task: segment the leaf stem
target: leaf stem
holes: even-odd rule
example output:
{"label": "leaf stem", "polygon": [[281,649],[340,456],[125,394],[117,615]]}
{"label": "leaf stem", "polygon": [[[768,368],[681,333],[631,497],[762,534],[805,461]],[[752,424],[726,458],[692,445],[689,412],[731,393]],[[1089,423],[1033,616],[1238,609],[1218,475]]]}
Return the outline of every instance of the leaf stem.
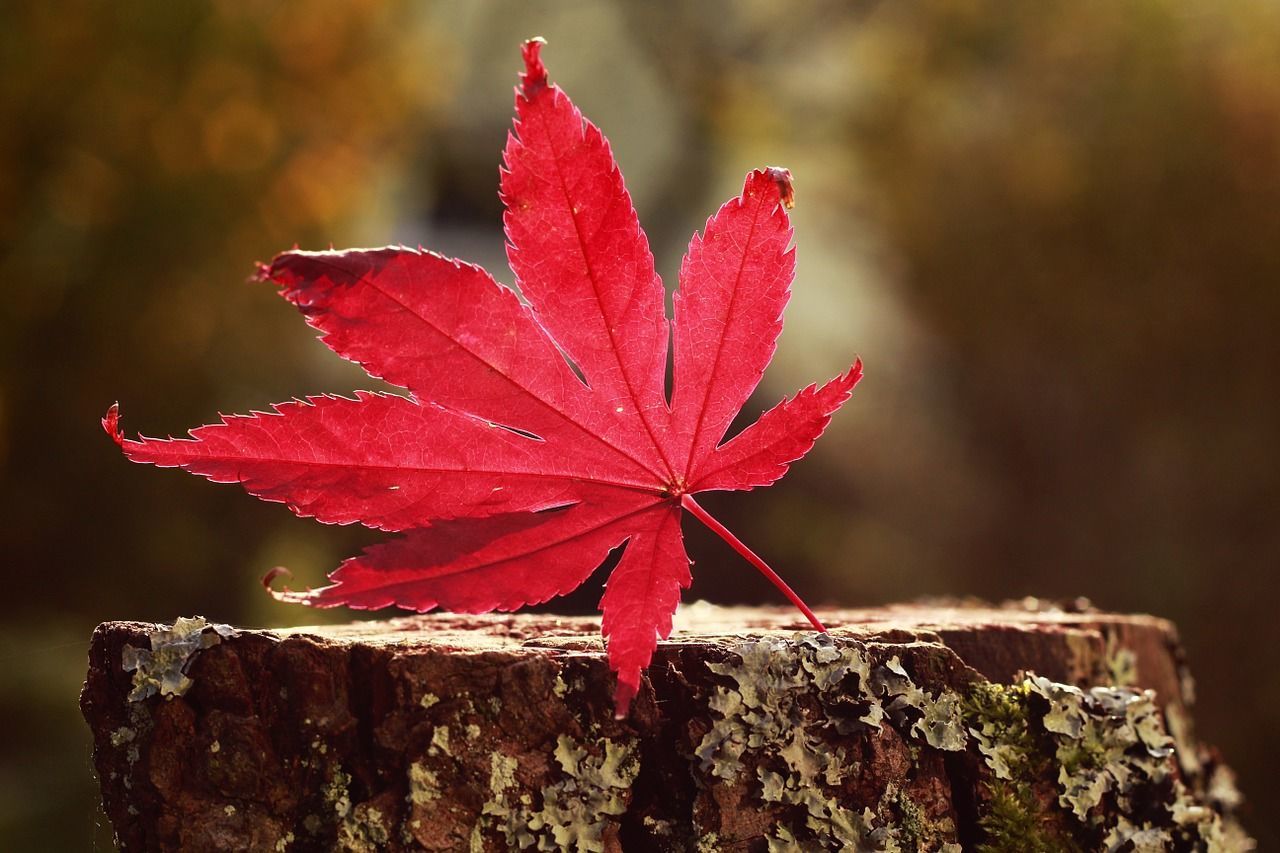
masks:
{"label": "leaf stem", "polygon": [[712,531],[718,535],[765,576],[801,611],[816,630],[825,633],[826,629],[813,612],[777,573],[772,570],[765,561],[756,554],[718,521],[705,511],[694,499],[691,495],[686,493],[681,496],[681,505]]}

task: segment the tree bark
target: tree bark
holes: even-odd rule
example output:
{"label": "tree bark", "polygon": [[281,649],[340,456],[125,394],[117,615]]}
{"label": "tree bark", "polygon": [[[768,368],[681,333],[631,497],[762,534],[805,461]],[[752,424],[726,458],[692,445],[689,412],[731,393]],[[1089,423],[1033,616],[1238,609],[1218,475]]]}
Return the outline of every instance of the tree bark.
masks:
{"label": "tree bark", "polygon": [[531,615],[436,615],[289,630],[234,630],[192,618],[167,626],[113,621],[95,630],[81,708],[92,729],[105,809],[124,850],[576,850],[585,851],[1032,850],[1248,850],[1252,846],[1231,815],[1239,800],[1226,767],[1190,733],[1191,680],[1172,624],[1156,618],[1021,602],[1001,607],[954,603],[822,612],[829,635],[816,634],[794,611],[686,605],[670,640],[661,644],[627,720],[613,719],[611,675],[595,619]]}

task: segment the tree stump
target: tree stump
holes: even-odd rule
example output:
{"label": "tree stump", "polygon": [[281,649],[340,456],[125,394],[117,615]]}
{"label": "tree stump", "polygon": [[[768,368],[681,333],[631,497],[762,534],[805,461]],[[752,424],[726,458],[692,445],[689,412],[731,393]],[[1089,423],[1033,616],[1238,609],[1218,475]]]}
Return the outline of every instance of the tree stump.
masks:
{"label": "tree stump", "polygon": [[1190,732],[1191,681],[1172,625],[1160,619],[1022,602],[1002,607],[952,603],[824,612],[830,634],[816,634],[791,611],[686,605],[670,640],[661,644],[628,719],[613,719],[612,686],[596,619],[529,615],[435,615],[288,630],[235,630],[194,618],[163,626],[114,621],[95,630],[81,706],[92,729],[104,805],[122,850],[276,850],[878,851],[1247,850],[1253,846],[1231,816],[1239,800],[1228,771]]}

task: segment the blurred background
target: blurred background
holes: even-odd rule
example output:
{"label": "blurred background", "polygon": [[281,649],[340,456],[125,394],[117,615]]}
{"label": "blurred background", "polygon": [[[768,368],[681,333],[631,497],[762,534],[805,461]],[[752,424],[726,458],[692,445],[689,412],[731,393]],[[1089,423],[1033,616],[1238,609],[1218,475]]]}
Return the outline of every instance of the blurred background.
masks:
{"label": "blurred background", "polygon": [[[931,595],[1089,597],[1101,608],[1155,613],[1178,621],[1199,683],[1199,733],[1223,749],[1250,801],[1243,816],[1265,851],[1279,845],[1274,760],[1280,753],[1277,604],[1280,537],[1280,5],[1272,2],[901,0],[892,2],[635,4],[625,2],[225,3],[16,3],[0,7],[0,459],[5,590],[0,617],[0,849],[109,849],[76,700],[93,625],[107,619],[167,620],[195,613],[234,624],[277,625],[349,618],[275,604],[257,586],[263,571],[281,563],[311,584],[377,534],[313,524],[226,486],[125,463],[97,422],[119,398],[127,431],[163,435],[299,395],[372,386],[359,370],[333,356],[270,287],[245,283],[254,263],[287,248],[415,243],[480,262],[507,283],[496,183],[523,37],[545,35],[550,73],[610,137],[669,286],[689,237],[755,166],[786,165],[796,176],[799,273],[778,355],[748,413],[863,356],[868,376],[810,457],[777,487],[750,495],[709,496],[706,503],[772,561],[810,602],[864,605]],[[774,603],[775,591],[716,540],[689,528],[698,599]],[[560,606],[593,610],[602,577]]]}

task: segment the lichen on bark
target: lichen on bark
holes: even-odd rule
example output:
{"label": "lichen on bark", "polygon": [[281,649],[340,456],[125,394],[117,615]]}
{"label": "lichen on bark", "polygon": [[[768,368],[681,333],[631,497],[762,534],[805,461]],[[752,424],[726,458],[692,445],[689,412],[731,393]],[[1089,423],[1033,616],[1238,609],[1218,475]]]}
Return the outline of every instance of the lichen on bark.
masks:
{"label": "lichen on bark", "polygon": [[1086,690],[1030,674],[1014,685],[975,684],[966,698],[966,718],[989,773],[983,785],[985,795],[979,822],[984,834],[981,850],[997,853],[1008,851],[1103,850],[1201,850],[1219,853],[1253,850],[1252,843],[1230,816],[1230,808],[1214,807],[1204,788],[1196,789],[1201,770],[1199,762],[1177,758],[1178,749],[1192,749],[1189,743],[1179,745],[1170,734],[1153,692],[1120,687],[1095,686]]}
{"label": "lichen on bark", "polygon": [[199,652],[219,643],[224,638],[234,636],[235,630],[225,625],[210,624],[202,616],[178,618],[171,628],[157,628],[148,634],[148,649],[125,644],[122,653],[122,668],[133,673],[133,688],[129,694],[129,701],[138,701],[157,694],[165,697],[182,696],[193,684],[187,673],[188,665]]}
{"label": "lichen on bark", "polygon": [[220,849],[446,851],[556,850],[754,853],[759,850],[984,851],[1147,849],[1244,851],[1250,844],[1231,817],[1240,800],[1225,766],[1198,745],[1191,727],[1185,667],[1169,625],[1148,617],[909,608],[834,614],[829,636],[801,630],[782,613],[688,608],[702,623],[661,644],[628,721],[613,719],[609,670],[592,621],[540,616],[420,617],[392,622],[275,632],[246,630],[228,637],[184,623],[178,633],[193,654],[158,635],[165,660],[144,673],[182,673],[186,692],[129,699],[136,686],[135,650],[151,647],[155,625],[108,625],[96,632],[82,705],[93,729],[105,804],[124,848],[195,851]]}

